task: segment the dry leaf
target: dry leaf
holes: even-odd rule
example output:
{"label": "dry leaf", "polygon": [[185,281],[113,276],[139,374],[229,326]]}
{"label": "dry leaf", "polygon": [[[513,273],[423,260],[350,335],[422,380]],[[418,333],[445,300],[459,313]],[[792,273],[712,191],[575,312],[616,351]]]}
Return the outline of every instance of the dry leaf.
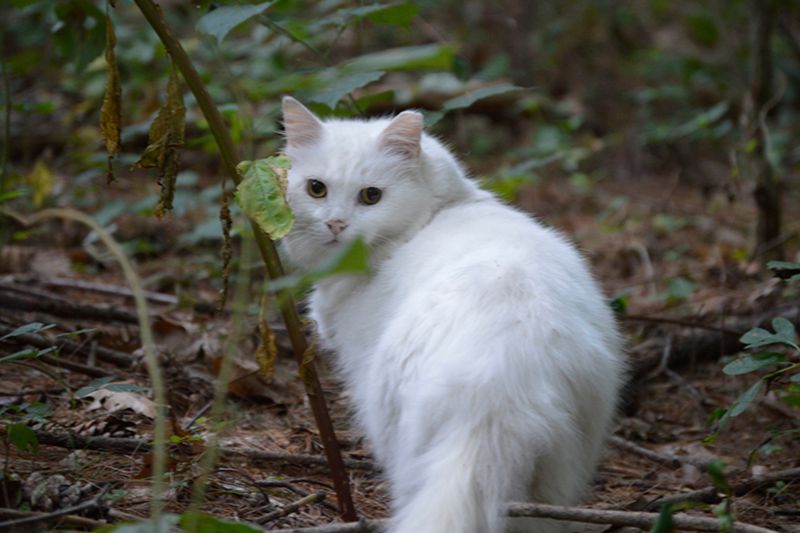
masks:
{"label": "dry leaf", "polygon": [[109,15],[106,15],[106,44],[105,57],[107,65],[107,75],[106,88],[100,114],[100,124],[107,152],[109,156],[108,169],[108,176],[109,182],[113,180],[111,161],[118,153],[120,149],[121,119],[121,86],[118,67],[114,50],[116,42],[113,23]]}
{"label": "dry leaf", "polygon": [[133,392],[116,392],[103,389],[99,389],[86,396],[92,398],[93,402],[86,409],[92,411],[99,409],[104,409],[112,413],[126,409],[130,409],[142,415],[151,419],[155,418],[155,406],[154,402],[140,394]]}
{"label": "dry leaf", "polygon": [[259,323],[260,343],[255,353],[255,357],[264,378],[268,380],[272,379],[274,372],[274,367],[277,354],[277,349],[275,335],[268,323],[266,315],[268,304],[268,294],[265,292],[262,297],[259,315]]}
{"label": "dry leaf", "polygon": [[26,183],[31,187],[33,194],[33,202],[35,207],[41,207],[46,199],[49,197],[55,186],[55,179],[52,170],[40,159],[36,161],[33,169],[25,178]]}
{"label": "dry leaf", "polygon": [[173,63],[167,88],[167,96],[149,130],[148,145],[138,161],[134,164],[134,168],[159,168],[159,184],[161,188],[161,194],[159,202],[155,210],[157,216],[161,217],[167,211],[172,210],[172,205],[180,157],[180,149],[184,145],[185,133],[185,109],[181,86],[176,68]]}

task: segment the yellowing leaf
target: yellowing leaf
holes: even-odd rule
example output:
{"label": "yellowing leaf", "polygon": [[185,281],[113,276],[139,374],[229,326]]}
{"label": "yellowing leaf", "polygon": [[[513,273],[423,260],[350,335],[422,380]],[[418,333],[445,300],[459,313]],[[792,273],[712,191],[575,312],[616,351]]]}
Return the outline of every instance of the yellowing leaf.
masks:
{"label": "yellowing leaf", "polygon": [[121,86],[118,67],[115,55],[115,47],[116,41],[112,19],[107,14],[106,19],[106,44],[105,57],[107,65],[106,88],[100,112],[100,125],[106,149],[109,156],[108,175],[109,181],[113,180],[111,165],[111,159],[118,154],[121,142],[120,138],[121,126]]}
{"label": "yellowing leaf", "polygon": [[275,336],[268,323],[266,314],[268,299],[266,292],[262,297],[259,315],[259,330],[261,341],[259,346],[256,351],[255,356],[257,362],[260,370],[264,378],[271,379],[274,374],[274,367],[277,354],[277,348]]}
{"label": "yellowing leaf", "polygon": [[33,194],[33,202],[35,207],[41,207],[54,188],[55,182],[54,176],[52,170],[41,160],[37,160],[31,173],[26,176],[26,183],[32,188]]}
{"label": "yellowing leaf", "polygon": [[291,230],[294,220],[293,214],[285,199],[285,195],[287,184],[287,174],[290,164],[288,159],[284,156],[274,156],[268,158],[251,161],[242,161],[237,166],[237,170],[243,179],[237,187],[235,195],[236,202],[245,214],[257,223],[259,227],[273,239],[279,239],[283,237]]}
{"label": "yellowing leaf", "polygon": [[141,157],[134,165],[135,168],[147,168],[154,167],[159,169],[159,184],[161,188],[161,194],[159,202],[156,208],[156,215],[160,217],[167,211],[171,210],[180,158],[180,148],[184,145],[185,133],[185,109],[181,86],[176,68],[173,64],[167,88],[167,97],[150,127],[148,138],[148,145]]}

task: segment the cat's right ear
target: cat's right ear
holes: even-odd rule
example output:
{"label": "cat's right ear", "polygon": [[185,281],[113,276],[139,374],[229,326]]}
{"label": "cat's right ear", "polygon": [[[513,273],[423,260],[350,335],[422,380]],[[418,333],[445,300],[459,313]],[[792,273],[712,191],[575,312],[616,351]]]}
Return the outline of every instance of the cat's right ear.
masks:
{"label": "cat's right ear", "polygon": [[286,139],[288,146],[297,148],[312,145],[319,141],[322,133],[323,126],[320,120],[310,111],[297,100],[288,96],[283,96],[282,103],[283,121]]}

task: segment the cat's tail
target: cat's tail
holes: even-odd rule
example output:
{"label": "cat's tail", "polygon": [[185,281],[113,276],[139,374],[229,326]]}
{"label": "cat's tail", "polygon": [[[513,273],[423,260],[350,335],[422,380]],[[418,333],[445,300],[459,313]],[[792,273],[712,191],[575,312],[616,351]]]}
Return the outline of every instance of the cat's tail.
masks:
{"label": "cat's tail", "polygon": [[[396,467],[406,469],[401,475],[392,477],[401,478],[400,494],[396,495],[396,507],[389,533],[502,533],[510,526],[504,516],[507,500],[528,492],[525,487],[514,485],[530,478],[533,461],[531,450],[515,449],[517,443],[504,441],[501,428],[473,421],[461,427],[438,428],[437,436],[422,455]],[[557,530],[539,522],[521,530],[545,533]]]}

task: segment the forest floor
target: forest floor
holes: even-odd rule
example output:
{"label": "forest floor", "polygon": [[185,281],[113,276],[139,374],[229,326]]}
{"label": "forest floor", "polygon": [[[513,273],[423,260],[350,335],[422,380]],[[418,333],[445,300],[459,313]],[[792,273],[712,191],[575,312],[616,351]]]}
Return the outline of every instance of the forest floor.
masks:
{"label": "forest floor", "polygon": [[[769,438],[778,430],[800,426],[800,412],[780,402],[774,392],[760,395],[746,412],[730,421],[710,444],[702,442],[713,430],[707,419],[715,409],[728,406],[756,379],[751,375],[735,377],[723,374],[721,357],[736,355],[738,335],[782,313],[798,322],[797,289],[772,276],[761,259],[747,257],[755,214],[747,196],[732,201],[718,193],[707,197],[671,176],[626,181],[603,180],[581,192],[562,182],[547,180],[521,190],[517,204],[572,236],[585,252],[610,297],[624,296],[628,307],[621,321],[627,336],[632,373],[614,438],[600,467],[588,504],[601,509],[658,511],[662,498],[714,486],[704,466],[713,458],[723,459],[728,482],[734,487],[733,512],[738,520],[778,531],[800,533],[799,440]],[[0,406],[45,404],[47,411],[31,422],[41,444],[38,453],[22,452],[5,441],[5,469],[29,486],[24,499],[29,509],[46,511],[89,498],[100,485],[111,484],[108,516],[115,520],[146,517],[149,511],[151,455],[129,443],[152,436],[152,405],[142,391],[100,392],[80,398],[75,392],[100,376],[115,376],[115,381],[150,386],[140,352],[134,307],[119,267],[87,255],[83,230],[71,224],[53,223],[22,244],[3,248],[0,275],[0,324],[6,331],[34,322],[56,325],[35,335],[61,347],[58,356],[0,364]],[[257,341],[257,316],[247,315],[246,342],[238,346],[221,459],[209,481],[203,510],[216,516],[252,522],[270,528],[306,527],[336,521],[335,501],[317,433],[281,327],[275,323],[280,351],[272,380],[262,377],[253,356]],[[191,436],[206,436],[210,425],[205,417],[230,324],[230,313],[214,311],[219,279],[194,279],[197,257],[168,249],[137,257],[138,270],[150,290],[149,303],[166,377],[172,420],[167,508],[178,513],[188,506],[203,444]],[[387,516],[387,489],[360,435],[351,428],[345,395],[322,363],[321,369],[330,408],[350,471],[356,506],[362,516],[375,518]],[[199,223],[187,216],[161,221],[127,214],[118,220],[118,235],[143,242],[167,239]],[[108,437],[103,450],[89,449],[81,438],[53,445],[64,432],[80,436]],[[49,478],[58,487],[49,502],[40,496],[31,504],[31,488]],[[30,346],[31,338],[18,336],[0,342],[0,356]],[[311,501],[293,513],[283,512],[287,504],[322,491],[325,501]],[[131,367],[108,362],[101,347],[131,359]],[[687,513],[714,517],[712,502],[693,506]],[[768,483],[741,485],[755,477],[776,474]],[[13,497],[14,484],[8,476],[2,488]],[[68,500],[70,486],[84,496]],[[52,527],[81,528],[75,521]],[[717,490],[710,489],[710,500],[719,500]]]}

